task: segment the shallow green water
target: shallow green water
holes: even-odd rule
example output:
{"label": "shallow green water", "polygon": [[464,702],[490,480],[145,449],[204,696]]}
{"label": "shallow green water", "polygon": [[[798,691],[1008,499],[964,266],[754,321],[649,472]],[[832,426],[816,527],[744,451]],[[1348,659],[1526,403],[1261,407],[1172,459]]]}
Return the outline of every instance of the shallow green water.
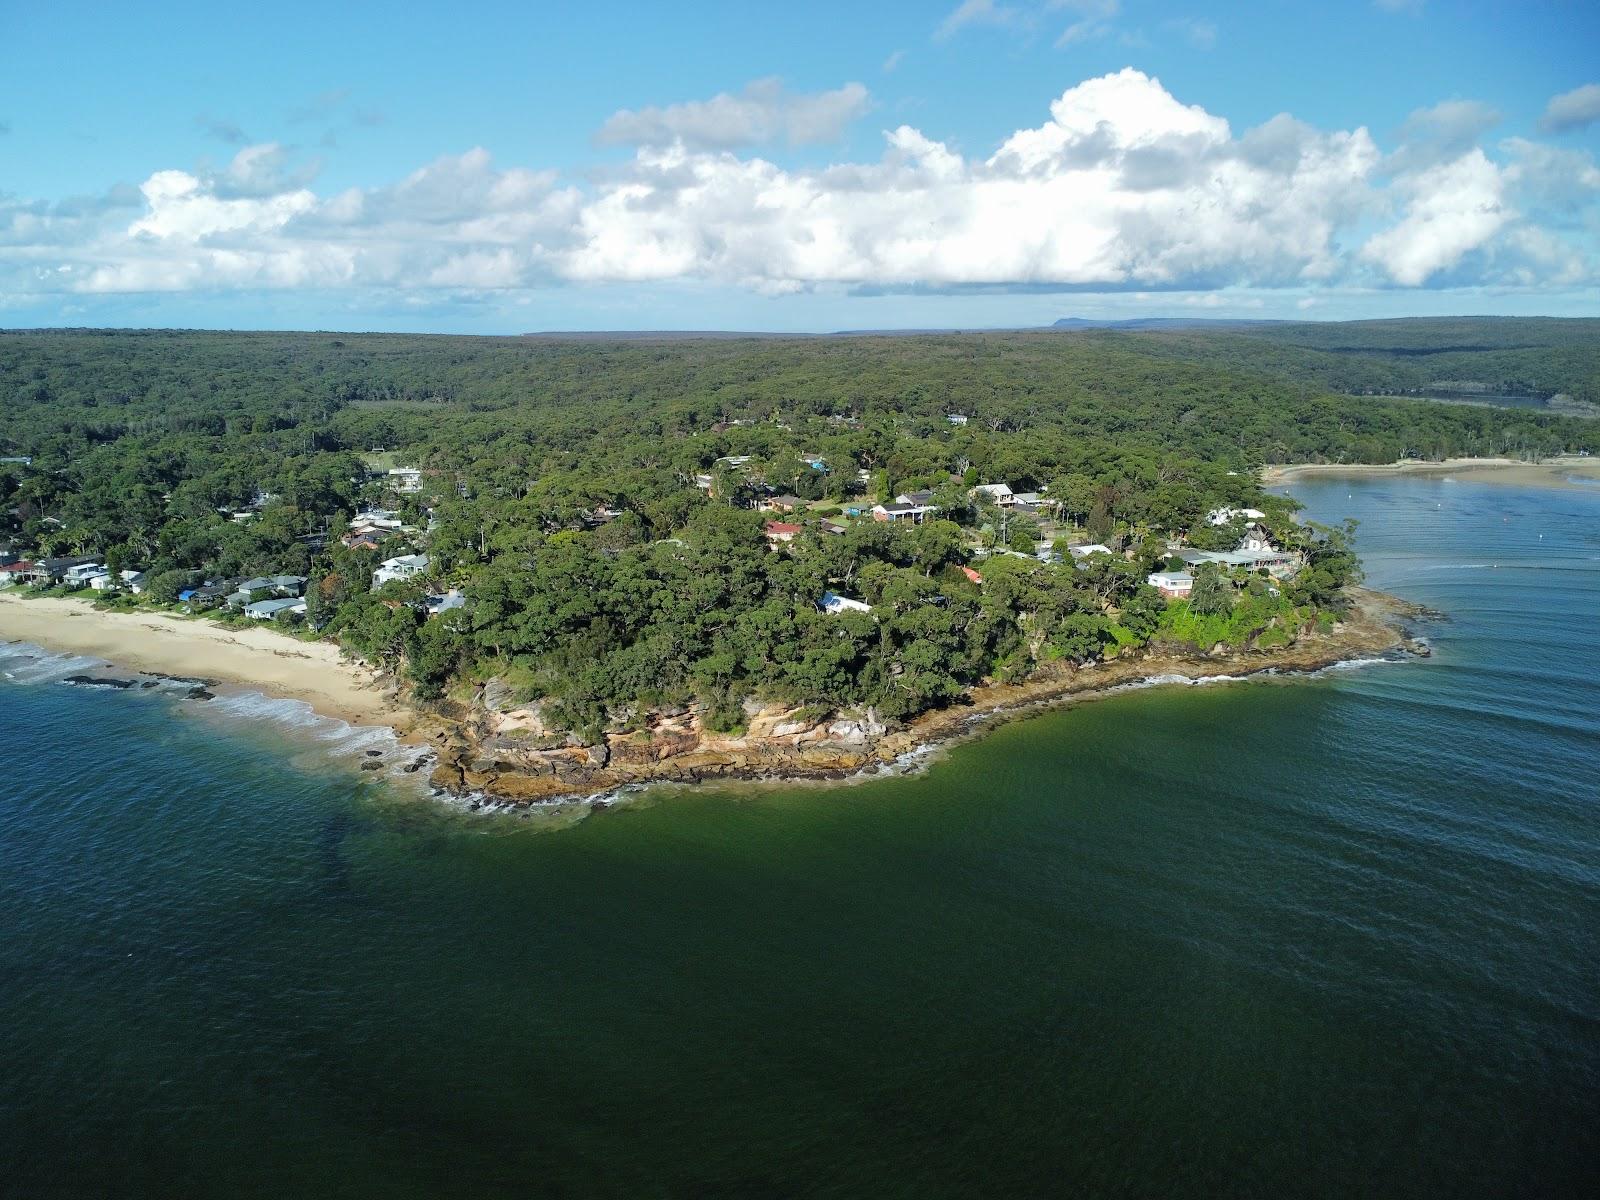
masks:
{"label": "shallow green water", "polygon": [[0,1160],[4,1195],[314,1196],[1580,1195],[1600,1178],[1600,495],[1391,479],[1298,485],[1318,516],[1358,515],[1373,582],[1449,611],[1432,660],[1278,681],[1139,691],[1000,729],[919,776],[842,789],[734,790],[673,795],[552,830],[447,812],[328,760],[367,746],[243,700],[223,712],[154,695],[56,686],[62,665],[12,659],[0,701]]}

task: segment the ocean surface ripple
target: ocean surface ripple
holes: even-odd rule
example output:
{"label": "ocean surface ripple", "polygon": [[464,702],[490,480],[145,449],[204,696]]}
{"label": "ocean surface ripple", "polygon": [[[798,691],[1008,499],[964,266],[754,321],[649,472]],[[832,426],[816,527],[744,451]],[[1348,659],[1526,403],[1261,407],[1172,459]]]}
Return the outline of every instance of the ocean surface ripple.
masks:
{"label": "ocean surface ripple", "polygon": [[1402,1196],[1600,1195],[1600,496],[1418,478],[1295,483],[1316,520],[1356,517],[1371,582],[1448,614],[1421,627],[1434,658],[1300,678],[1143,689],[1009,725],[939,757],[926,772],[832,790],[733,787],[644,796],[601,813],[540,823],[457,813],[427,798],[387,731],[355,729],[243,691],[192,702],[178,681],[120,690],[64,684],[101,666],[0,646],[0,1194],[23,1196]]}

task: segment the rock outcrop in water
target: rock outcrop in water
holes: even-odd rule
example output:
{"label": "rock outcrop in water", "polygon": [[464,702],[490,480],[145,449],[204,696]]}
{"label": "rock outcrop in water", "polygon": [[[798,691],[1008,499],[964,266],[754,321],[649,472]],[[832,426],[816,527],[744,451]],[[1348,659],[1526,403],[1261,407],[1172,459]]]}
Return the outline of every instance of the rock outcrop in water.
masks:
{"label": "rock outcrop in water", "polygon": [[540,803],[592,795],[638,784],[763,779],[841,780],[876,766],[889,769],[907,754],[968,735],[987,724],[1039,707],[1091,697],[1144,681],[1243,676],[1267,671],[1308,673],[1342,661],[1402,653],[1426,657],[1429,648],[1406,631],[1406,622],[1438,616],[1382,593],[1356,588],[1351,613],[1329,631],[1301,632],[1291,645],[1267,650],[1150,648],[1129,657],[1080,667],[1051,666],[1020,684],[991,684],[973,690],[966,703],[924,714],[907,723],[888,723],[872,712],[818,714],[786,706],[747,705],[747,729],[742,735],[719,734],[705,729],[692,708],[652,713],[638,728],[610,733],[592,745],[546,725],[537,705],[516,707],[507,687],[489,684],[466,719],[442,734],[431,783],[454,794],[483,793],[505,803]]}

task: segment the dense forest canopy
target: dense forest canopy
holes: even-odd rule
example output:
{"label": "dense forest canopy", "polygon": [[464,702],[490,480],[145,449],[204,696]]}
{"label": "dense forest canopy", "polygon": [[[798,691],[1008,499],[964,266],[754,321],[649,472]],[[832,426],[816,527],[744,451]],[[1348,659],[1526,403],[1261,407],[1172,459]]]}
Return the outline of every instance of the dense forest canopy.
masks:
{"label": "dense forest canopy", "polygon": [[[1142,333],[1025,333],[883,337],[630,340],[267,333],[37,331],[0,334],[0,458],[0,540],[29,555],[83,554],[146,573],[141,603],[168,603],[201,582],[290,573],[308,577],[307,626],[407,675],[429,697],[496,675],[542,703],[553,726],[588,738],[658,707],[698,703],[711,727],[736,728],[751,697],[901,717],[950,701],[978,681],[1121,653],[1159,639],[1266,646],[1338,611],[1340,585],[1359,574],[1344,533],[1301,527],[1288,500],[1263,495],[1254,472],[1265,461],[1377,461],[1456,454],[1540,455],[1600,449],[1600,422],[1543,413],[1342,396],[1331,390],[1389,390],[1426,375],[1595,395],[1595,322],[1447,321]],[[1301,565],[1289,578],[1197,568],[1192,597],[1168,604],[1145,581],[1179,546],[1228,552],[1244,527],[1205,519],[1218,507],[1259,508],[1266,533]],[[865,509],[915,490],[932,506],[920,525],[875,522]],[[398,514],[370,539],[341,536],[358,510],[377,504]],[[427,554],[425,570],[374,583],[377,562],[408,553]],[[1004,511],[972,486],[994,481],[1040,497]],[[468,603],[433,620],[420,599],[456,588]],[[382,473],[395,464],[420,469],[418,489],[394,494]],[[758,508],[778,503],[797,532],[775,534]],[[824,613],[819,597],[844,593],[865,608]],[[1110,550],[1084,559],[1067,552],[1086,541]]]}
{"label": "dense forest canopy", "polygon": [[1547,397],[1563,395],[1585,404],[1600,404],[1600,320],[1543,318],[1514,319],[1484,317],[1319,323],[1271,323],[1234,329],[1114,335],[1150,354],[1195,362],[1218,363],[1268,373],[1309,387],[1346,394],[1410,394],[1475,389],[1501,394]]}

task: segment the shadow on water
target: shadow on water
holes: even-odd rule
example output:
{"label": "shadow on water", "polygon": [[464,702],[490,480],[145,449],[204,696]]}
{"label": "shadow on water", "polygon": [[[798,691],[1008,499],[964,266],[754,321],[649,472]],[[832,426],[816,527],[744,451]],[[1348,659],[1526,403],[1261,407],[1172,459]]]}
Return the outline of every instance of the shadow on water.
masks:
{"label": "shadow on water", "polygon": [[355,825],[354,816],[345,810],[330,814],[322,823],[318,832],[318,865],[317,888],[319,893],[327,898],[348,902],[356,898],[349,864],[345,851],[345,843]]}

